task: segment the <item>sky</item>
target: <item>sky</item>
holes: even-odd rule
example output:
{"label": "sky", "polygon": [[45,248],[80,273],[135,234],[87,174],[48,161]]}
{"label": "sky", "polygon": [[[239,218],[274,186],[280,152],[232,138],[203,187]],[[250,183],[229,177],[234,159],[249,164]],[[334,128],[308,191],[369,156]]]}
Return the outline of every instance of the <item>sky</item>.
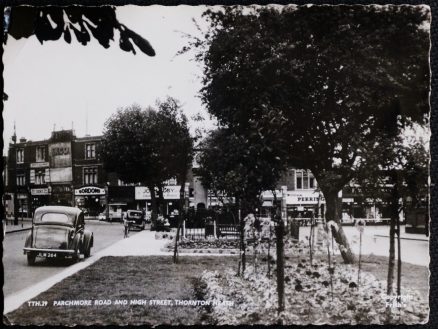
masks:
{"label": "sky", "polygon": [[5,155],[13,132],[14,120],[18,139],[24,137],[30,140],[40,140],[49,138],[52,129],[74,129],[78,137],[101,134],[106,120],[119,108],[136,103],[144,107],[155,104],[156,100],[171,96],[179,99],[188,118],[200,113],[207,119],[201,123],[191,120],[192,134],[197,125],[213,129],[214,123],[206,112],[198,96],[201,87],[202,65],[194,61],[194,52],[176,56],[176,53],[189,42],[184,33],[202,37],[192,19],[203,29],[207,27],[201,16],[206,6],[181,6],[175,7],[153,6],[147,7],[125,6],[116,8],[119,21],[148,40],[156,51],[156,57],[150,57],[138,51],[136,55],[120,50],[117,37],[109,49],[104,49],[94,38],[86,47],[79,44],[73,36],[71,45],[62,40],[45,42],[41,45],[35,37],[17,40],[9,38],[3,55],[5,92],[10,96],[4,104],[4,127]]}
{"label": "sky", "polygon": [[[209,116],[199,98],[199,91],[202,86],[202,64],[195,61],[193,52],[182,55],[176,55],[188,42],[185,34],[203,37],[193,21],[193,18],[204,32],[208,26],[201,16],[207,6],[130,6],[117,7],[116,13],[119,21],[148,40],[156,51],[156,57],[150,57],[138,51],[136,55],[120,50],[117,37],[109,49],[105,49],[94,39],[86,46],[82,46],[72,37],[72,43],[68,44],[62,40],[45,42],[41,45],[35,36],[25,39],[15,40],[10,36],[3,55],[4,70],[3,74],[5,90],[9,97],[4,103],[4,129],[3,136],[5,143],[3,154],[7,154],[7,146],[11,140],[15,123],[18,138],[24,137],[30,140],[40,140],[49,138],[51,131],[74,128],[77,137],[101,134],[106,120],[119,108],[128,106],[136,103],[144,107],[154,105],[157,99],[163,99],[167,96],[175,97],[182,103],[183,109],[190,121],[192,134],[199,127],[210,129],[214,128],[214,122]],[[199,113],[207,120],[199,123],[190,119]],[[427,138],[429,130],[414,132]]]}

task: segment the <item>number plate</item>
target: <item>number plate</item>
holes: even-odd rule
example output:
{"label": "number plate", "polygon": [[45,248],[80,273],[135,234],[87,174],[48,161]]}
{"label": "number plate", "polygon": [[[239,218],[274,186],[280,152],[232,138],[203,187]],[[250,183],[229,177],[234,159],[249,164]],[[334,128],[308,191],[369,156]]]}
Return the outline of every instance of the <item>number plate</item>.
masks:
{"label": "number plate", "polygon": [[56,257],[56,253],[48,252],[40,252],[38,255],[38,256],[43,257],[50,258],[54,258]]}

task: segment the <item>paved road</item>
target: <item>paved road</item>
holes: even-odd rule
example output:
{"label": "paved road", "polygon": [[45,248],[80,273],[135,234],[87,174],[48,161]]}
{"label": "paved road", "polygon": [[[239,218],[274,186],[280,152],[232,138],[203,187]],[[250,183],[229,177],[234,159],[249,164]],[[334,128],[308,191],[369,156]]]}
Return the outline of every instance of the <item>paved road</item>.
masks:
{"label": "paved road", "polygon": [[[37,262],[35,266],[29,267],[25,256],[22,251],[28,231],[23,232],[8,233],[5,238],[3,245],[4,251],[3,255],[4,279],[3,293],[5,297],[39,282],[61,271],[72,264],[72,260],[58,260],[54,259],[46,260],[37,258]],[[111,223],[92,221],[86,221],[86,228],[94,233],[94,247],[91,249],[93,254],[111,245],[117,241],[123,239],[123,225],[120,223]],[[129,234],[136,234],[132,232]]]}

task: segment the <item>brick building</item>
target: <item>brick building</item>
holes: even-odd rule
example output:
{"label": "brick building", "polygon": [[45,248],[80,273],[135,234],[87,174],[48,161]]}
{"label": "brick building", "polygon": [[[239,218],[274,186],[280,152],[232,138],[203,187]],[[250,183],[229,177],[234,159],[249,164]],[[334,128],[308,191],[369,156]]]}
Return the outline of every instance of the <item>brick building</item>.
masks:
{"label": "brick building", "polygon": [[13,212],[19,216],[30,216],[37,207],[45,205],[87,206],[92,212],[97,212],[105,207],[105,194],[106,174],[104,170],[97,151],[100,145],[100,136],[92,137],[77,138],[72,130],[53,131],[48,140],[32,141],[22,138],[17,142],[9,144],[7,163],[7,181],[6,192],[13,197],[13,210],[9,209],[9,214]]}
{"label": "brick building", "polygon": [[[95,136],[77,137],[72,130],[53,131],[49,139],[38,141],[32,141],[21,138],[17,143],[15,136],[9,146],[4,179],[6,190],[3,200],[10,199],[6,212],[9,217],[15,216],[22,217],[30,216],[36,208],[45,205],[57,205],[76,206],[85,210],[88,215],[95,216],[105,211],[108,204],[111,210],[124,209],[135,209],[150,208],[150,195],[145,187],[140,184],[124,184],[115,173],[106,173],[100,156],[102,136]],[[170,213],[178,207],[180,183],[175,179],[171,179],[164,183],[165,214]],[[193,183],[186,183],[187,194],[193,194]],[[191,172],[187,180],[192,181]]]}

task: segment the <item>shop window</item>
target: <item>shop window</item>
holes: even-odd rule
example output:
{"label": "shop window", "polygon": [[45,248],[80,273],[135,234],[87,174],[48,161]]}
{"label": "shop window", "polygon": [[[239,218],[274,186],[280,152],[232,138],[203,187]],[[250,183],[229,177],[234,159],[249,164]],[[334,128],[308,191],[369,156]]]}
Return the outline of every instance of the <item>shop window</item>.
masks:
{"label": "shop window", "polygon": [[44,162],[45,160],[45,148],[42,146],[40,146],[36,148],[36,162]]}
{"label": "shop window", "polygon": [[21,149],[17,149],[16,156],[16,162],[19,163],[23,163],[24,161],[24,149],[20,148]]}
{"label": "shop window", "polygon": [[17,184],[17,186],[25,186],[25,176],[24,174],[20,174],[16,176]]}
{"label": "shop window", "polygon": [[92,144],[86,144],[86,158],[89,159],[94,159],[96,156],[96,146],[93,142]]}
{"label": "shop window", "polygon": [[84,184],[96,184],[98,181],[98,172],[97,168],[93,167],[94,168],[84,168]]}

